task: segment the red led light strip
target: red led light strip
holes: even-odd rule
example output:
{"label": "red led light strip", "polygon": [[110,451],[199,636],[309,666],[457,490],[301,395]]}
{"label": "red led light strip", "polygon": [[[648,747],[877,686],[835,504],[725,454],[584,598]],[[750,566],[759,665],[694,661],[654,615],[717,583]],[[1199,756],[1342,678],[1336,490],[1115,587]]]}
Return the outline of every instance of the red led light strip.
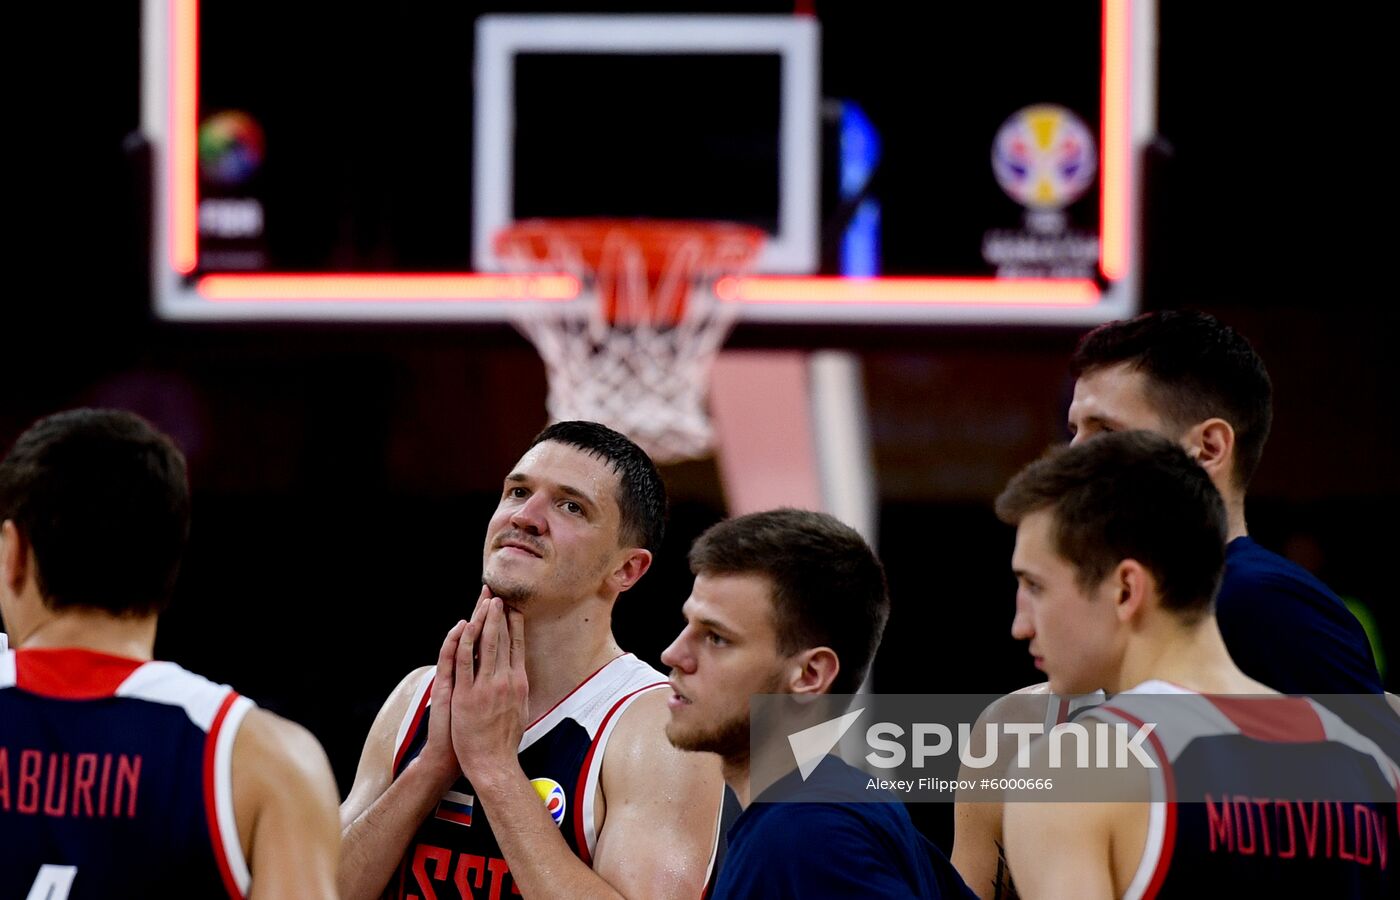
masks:
{"label": "red led light strip", "polygon": [[172,268],[183,275],[191,274],[197,266],[198,251],[197,212],[198,195],[196,138],[198,109],[198,31],[199,3],[170,0],[169,17],[172,40],[170,59],[169,198],[170,260]]}
{"label": "red led light strip", "polygon": [[578,280],[571,275],[369,274],[337,275],[297,274],[206,275],[197,280],[197,292],[211,301],[247,301],[446,302],[516,299],[559,301],[575,299],[580,289]]}
{"label": "red led light strip", "polygon": [[1130,0],[1103,0],[1103,61],[1101,142],[1102,146],[1101,221],[1101,271],[1107,280],[1116,281],[1125,275],[1128,269],[1130,205],[1130,65],[1132,6]]}
{"label": "red led light strip", "polygon": [[1100,300],[1100,291],[1094,282],[1084,279],[1030,279],[885,277],[881,278],[848,278],[836,276],[815,277],[764,277],[724,278],[716,284],[715,293],[722,300],[750,303],[834,304],[853,303],[889,305],[982,305],[1047,307],[1092,305]]}

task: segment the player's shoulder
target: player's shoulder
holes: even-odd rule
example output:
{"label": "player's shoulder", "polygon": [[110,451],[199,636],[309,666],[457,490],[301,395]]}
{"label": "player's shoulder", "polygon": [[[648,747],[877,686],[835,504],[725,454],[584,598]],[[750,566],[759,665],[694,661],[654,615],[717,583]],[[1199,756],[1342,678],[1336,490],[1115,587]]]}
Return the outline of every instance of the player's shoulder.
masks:
{"label": "player's shoulder", "polygon": [[229,685],[220,683],[169,660],[152,660],[137,665],[115,690],[115,696],[159,704],[184,706],[194,719],[199,717],[196,707],[211,703],[221,704],[233,690]]}
{"label": "player's shoulder", "polygon": [[583,696],[595,709],[593,718],[597,727],[612,729],[608,736],[610,754],[620,742],[635,742],[668,744],[664,736],[664,725],[669,716],[666,701],[670,694],[666,676],[649,664],[629,653],[614,659],[582,685],[575,696]]}
{"label": "player's shoulder", "polygon": [[429,691],[435,672],[435,667],[431,665],[416,667],[401,679],[387,697],[376,720],[376,724],[389,723],[396,729],[417,698],[420,702]]}
{"label": "player's shoulder", "polygon": [[1046,681],[1024,687],[994,699],[983,709],[978,718],[980,725],[1007,722],[1032,722],[1043,721],[1053,697]]}
{"label": "player's shoulder", "polygon": [[246,765],[250,770],[266,774],[276,771],[284,775],[294,773],[309,777],[319,777],[327,764],[325,752],[317,738],[304,726],[264,709],[254,707],[249,710],[242,723],[235,748],[235,767]]}
{"label": "player's shoulder", "polygon": [[667,676],[649,663],[631,653],[624,653],[607,664],[595,677],[602,676],[598,682],[601,689],[620,699],[647,689],[663,685],[668,681]]}
{"label": "player's shoulder", "polygon": [[[242,719],[232,753],[232,793],[239,840],[245,858],[252,863],[255,851],[255,834],[273,834],[277,846],[294,834],[297,838],[333,834],[338,793],[328,758],[318,740],[304,726],[264,709],[250,708]],[[333,842],[321,845],[334,859]],[[313,865],[317,860],[304,860]]]}
{"label": "player's shoulder", "polygon": [[250,741],[270,751],[294,751],[307,748],[315,739],[311,732],[302,725],[266,709],[256,706],[249,709],[242,726],[241,734],[247,736]]}
{"label": "player's shoulder", "polygon": [[424,665],[411,670],[396,686],[390,698],[403,694],[412,695],[435,671],[435,667],[431,665]]}
{"label": "player's shoulder", "polygon": [[604,791],[630,785],[640,789],[648,785],[654,786],[657,772],[667,772],[666,784],[679,793],[719,797],[722,781],[718,757],[712,754],[686,751],[674,747],[666,736],[665,727],[669,720],[668,700],[670,692],[660,687],[637,693],[619,714],[619,718],[608,739],[603,760]]}
{"label": "player's shoulder", "polygon": [[407,725],[415,707],[425,704],[435,673],[435,666],[425,665],[412,670],[399,681],[382,704],[371,725],[366,741],[383,743],[388,747],[388,742],[403,739],[402,731]]}
{"label": "player's shoulder", "polygon": [[416,668],[409,672],[396,686],[386,702],[408,704],[414,696],[424,692],[430,685],[435,673],[435,667],[431,665],[425,665]]}
{"label": "player's shoulder", "polygon": [[[1260,664],[1278,665],[1280,641],[1309,654],[1328,644],[1317,639],[1327,634],[1351,646],[1342,652],[1362,658],[1356,663],[1366,669],[1369,653],[1363,628],[1335,592],[1317,577],[1294,562],[1262,548],[1251,550],[1247,561],[1227,565],[1216,600],[1216,618],[1233,655],[1242,654],[1241,665],[1259,675],[1268,676]],[[1341,693],[1351,689],[1342,683],[1331,692]],[[1295,683],[1290,679],[1283,679],[1279,687]],[[1264,677],[1265,682],[1274,683],[1281,679]]]}
{"label": "player's shoulder", "polygon": [[1258,599],[1276,599],[1279,592],[1312,599],[1335,601],[1335,593],[1315,575],[1299,564],[1260,545],[1246,536],[1232,543],[1222,578],[1221,594],[1227,602],[1247,602]]}
{"label": "player's shoulder", "polygon": [[335,808],[337,790],[328,758],[320,742],[304,726],[266,710],[254,708],[249,710],[240,727],[232,752],[232,772],[233,790],[244,848],[250,847],[251,830],[243,825],[256,821],[261,811],[302,807],[330,810]]}
{"label": "player's shoulder", "polygon": [[618,721],[608,743],[608,755],[616,759],[663,748],[670,750],[671,746],[664,730],[669,717],[667,702],[670,693],[662,687],[640,690],[620,712]]}

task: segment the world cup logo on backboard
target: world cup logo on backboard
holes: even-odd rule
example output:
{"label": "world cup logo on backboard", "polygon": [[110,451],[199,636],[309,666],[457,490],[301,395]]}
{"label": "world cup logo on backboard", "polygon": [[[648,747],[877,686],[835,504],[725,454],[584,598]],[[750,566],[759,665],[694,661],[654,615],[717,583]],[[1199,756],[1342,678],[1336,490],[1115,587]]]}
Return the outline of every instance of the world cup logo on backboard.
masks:
{"label": "world cup logo on backboard", "polygon": [[532,779],[531,783],[544,803],[546,808],[556,825],[561,825],[566,811],[566,796],[561,784],[551,779],[543,777]]}
{"label": "world cup logo on backboard", "polygon": [[992,147],[992,166],[998,184],[1016,202],[1033,210],[1057,210],[1078,200],[1091,185],[1097,169],[1097,150],[1093,135],[1083,121],[1069,109],[1053,104],[1039,104],[1022,108],[1005,121],[997,133]]}

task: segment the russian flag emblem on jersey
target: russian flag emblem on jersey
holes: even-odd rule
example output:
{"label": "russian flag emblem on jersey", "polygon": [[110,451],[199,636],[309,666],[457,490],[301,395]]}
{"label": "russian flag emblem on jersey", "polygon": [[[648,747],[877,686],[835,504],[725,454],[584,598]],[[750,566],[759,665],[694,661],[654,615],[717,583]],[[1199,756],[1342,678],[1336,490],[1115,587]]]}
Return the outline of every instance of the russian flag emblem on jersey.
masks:
{"label": "russian flag emblem on jersey", "polygon": [[471,826],[475,799],[472,795],[449,791],[441,799],[434,814],[436,818],[464,826]]}

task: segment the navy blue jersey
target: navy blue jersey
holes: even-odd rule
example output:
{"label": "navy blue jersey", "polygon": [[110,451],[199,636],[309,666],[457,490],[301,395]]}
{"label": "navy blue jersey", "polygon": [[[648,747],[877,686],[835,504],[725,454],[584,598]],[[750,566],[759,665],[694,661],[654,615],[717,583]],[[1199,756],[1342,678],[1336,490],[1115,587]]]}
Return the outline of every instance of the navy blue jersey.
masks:
{"label": "navy blue jersey", "polygon": [[0,897],[26,897],[37,883],[45,888],[38,896],[78,898],[244,897],[251,881],[234,820],[231,779],[233,739],[252,702],[170,662],[145,662],[78,649],[24,649],[0,653]]}
{"label": "navy blue jersey", "polygon": [[728,853],[714,889],[713,900],[735,900],[751,898],[831,898],[908,897],[971,900],[975,897],[944,855],[915,828],[904,806],[891,795],[888,802],[871,802],[866,786],[869,776],[828,755],[804,781],[794,772],[769,788],[744,810],[728,833]]}
{"label": "navy blue jersey", "polygon": [[[591,864],[597,841],[595,807],[602,764],[609,738],[625,709],[642,693],[668,685],[664,675],[628,653],[607,664],[526,729],[521,740],[518,760],[571,849],[586,863]],[[462,776],[417,830],[384,896],[397,900],[500,898],[519,894],[485,811],[477,804],[470,781]],[[422,750],[427,740],[434,672],[427,671],[419,685],[397,735],[393,773],[396,778]],[[717,794],[715,800],[717,810],[722,798]]]}
{"label": "navy blue jersey", "polygon": [[1124,897],[1197,898],[1240,894],[1340,898],[1387,898],[1396,896],[1396,868],[1400,863],[1400,835],[1396,822],[1397,770],[1376,745],[1313,700],[1285,697],[1228,697],[1200,695],[1157,680],[1120,694],[1088,714],[1092,719],[1155,724],[1150,751],[1161,768],[1153,772],[1153,801],[1149,804],[1147,838],[1139,865]]}
{"label": "navy blue jersey", "polygon": [[1230,656],[1244,673],[1280,692],[1290,694],[1378,694],[1383,689],[1367,636],[1356,618],[1330,589],[1299,565],[1265,549],[1248,537],[1239,537],[1228,544],[1226,564],[1216,603],[1216,618]]}

